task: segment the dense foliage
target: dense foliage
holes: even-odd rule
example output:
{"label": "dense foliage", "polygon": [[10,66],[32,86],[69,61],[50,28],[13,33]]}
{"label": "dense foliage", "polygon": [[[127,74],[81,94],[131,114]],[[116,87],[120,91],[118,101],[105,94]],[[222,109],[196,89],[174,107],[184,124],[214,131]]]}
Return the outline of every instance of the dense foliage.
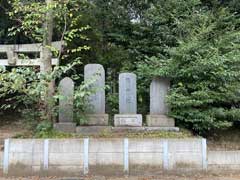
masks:
{"label": "dense foliage", "polygon": [[[138,71],[143,74],[142,77],[162,76],[167,76],[172,78],[172,88],[169,96],[168,101],[172,109],[170,114],[178,120],[179,124],[183,125],[200,133],[205,133],[215,129],[222,129],[230,127],[240,120],[239,101],[239,91],[240,81],[239,72],[240,40],[239,18],[237,14],[231,13],[228,8],[221,7],[219,4],[211,10],[207,7],[202,7],[199,1],[192,2],[188,6],[184,1],[174,2],[182,13],[174,15],[175,18],[171,21],[173,33],[168,30],[168,37],[171,37],[173,44],[167,46],[162,48],[163,52],[158,55],[148,58],[147,63],[140,63]],[[154,17],[165,17],[159,12],[163,11],[157,10]],[[172,14],[170,8],[168,13]],[[152,22],[161,22],[160,20]]]}
{"label": "dense foliage", "polygon": [[[98,63],[103,64],[106,70],[107,89],[107,110],[111,115],[118,112],[118,73],[124,71],[134,71],[138,77],[138,112],[146,115],[149,110],[149,87],[151,79],[155,76],[167,76],[172,78],[172,87],[168,99],[171,109],[170,115],[176,119],[179,126],[187,127],[199,133],[207,133],[217,129],[223,129],[236,125],[240,119],[239,104],[240,68],[239,64],[240,58],[240,1],[236,0],[122,0],[93,0],[89,1],[79,0],[72,1],[61,1],[68,5],[63,7],[60,2],[54,7],[56,11],[54,40],[62,38],[63,27],[67,24],[67,29],[65,33],[65,39],[68,43],[61,65],[71,64],[72,60],[81,58],[82,65],[89,63]],[[0,34],[1,43],[16,43],[33,42],[26,34],[26,29],[17,29],[12,37],[7,37],[7,29],[19,24],[13,18],[9,19],[8,12],[12,5],[3,0],[0,7],[5,13],[1,13]],[[80,84],[82,79],[83,67],[79,65],[61,76],[70,75],[80,75],[75,84]],[[25,16],[27,22],[35,23],[36,14],[31,14],[35,17]],[[32,31],[40,33],[38,25],[38,28]],[[38,3],[43,1],[34,1]],[[19,0],[14,2],[22,2]]]}
{"label": "dense foliage", "polygon": [[[84,6],[85,3],[81,1],[70,1],[54,2],[48,6],[44,1],[27,1],[13,0],[7,5],[13,8],[7,12],[6,12],[11,21],[16,23],[12,27],[8,29],[8,37],[16,37],[20,35],[26,38],[26,42],[31,43],[42,42],[43,38],[46,33],[46,27],[42,25],[46,19],[45,17],[48,11],[53,12],[55,37],[58,40],[64,40],[63,48],[58,52],[54,47],[49,46],[48,48],[52,51],[53,57],[57,57],[61,59],[61,61],[68,61],[68,63],[64,63],[60,66],[50,67],[51,71],[47,72],[43,71],[39,72],[39,67],[16,67],[1,70],[0,77],[0,95],[3,100],[0,107],[3,110],[13,109],[21,113],[24,117],[24,119],[29,121],[27,124],[34,128],[42,121],[48,121],[50,120],[46,113],[46,103],[51,105],[51,116],[56,117],[58,108],[57,103],[60,98],[65,98],[58,95],[58,89],[55,87],[54,94],[48,97],[45,96],[49,90],[49,83],[55,81],[57,82],[65,76],[70,76],[73,80],[78,81],[82,78],[80,74],[75,74],[75,69],[82,65],[81,60],[76,54],[89,48],[88,46],[81,44],[73,44],[78,39],[85,41],[88,39],[81,33],[90,28],[87,26],[79,26],[81,15],[77,13],[80,6]],[[86,88],[95,81],[91,79],[89,82],[76,84],[74,98],[74,107],[77,123],[79,123],[84,118],[79,118],[79,114],[83,112],[86,104],[86,98],[91,92]],[[18,56],[24,59],[30,58],[29,54],[18,54]],[[34,54],[30,55],[31,56],[38,56]]]}
{"label": "dense foliage", "polygon": [[[239,106],[240,98],[240,94],[239,90],[240,86],[240,42],[239,19],[235,16],[229,13],[228,10],[223,8],[215,12],[208,12],[204,15],[198,15],[195,17],[198,25],[193,26],[191,34],[183,40],[179,42],[179,46],[170,50],[170,57],[168,65],[168,72],[173,80],[173,86],[169,98],[169,102],[172,108],[172,115],[181,122],[198,132],[207,132],[213,129],[221,129],[230,127],[236,122],[240,120],[240,111]],[[218,16],[218,20],[214,18]]]}

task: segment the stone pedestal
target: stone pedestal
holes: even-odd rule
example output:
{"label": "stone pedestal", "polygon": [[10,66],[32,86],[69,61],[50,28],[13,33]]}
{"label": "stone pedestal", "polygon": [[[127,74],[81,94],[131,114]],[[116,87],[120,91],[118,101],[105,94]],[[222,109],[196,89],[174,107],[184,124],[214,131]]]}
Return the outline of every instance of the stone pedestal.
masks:
{"label": "stone pedestal", "polygon": [[152,132],[167,131],[178,132],[180,128],[176,127],[147,127],[139,126],[135,127],[131,126],[119,126],[115,127],[107,126],[77,126],[76,129],[76,133],[79,134],[86,136],[93,135],[111,135],[111,133],[122,134],[127,134],[130,132],[138,133],[143,132]]}
{"label": "stone pedestal", "polygon": [[114,117],[114,126],[118,127],[121,126],[139,127],[142,126],[142,115],[140,114],[116,114]]}
{"label": "stone pedestal", "polygon": [[100,126],[106,126],[108,125],[108,121],[109,117],[108,114],[87,114],[86,117],[88,121],[85,123],[84,124],[84,125],[88,125],[97,126],[95,125]]}
{"label": "stone pedestal", "polygon": [[119,114],[114,115],[114,126],[119,127],[141,127],[142,125],[142,116],[141,114],[137,114],[137,99],[136,86],[137,88],[136,81],[136,75],[132,73],[121,73],[119,76]]}
{"label": "stone pedestal", "polygon": [[86,135],[97,135],[108,134],[112,132],[112,127],[110,126],[77,126],[76,131],[77,134]]}
{"label": "stone pedestal", "polygon": [[175,127],[175,121],[173,118],[169,118],[167,115],[169,111],[169,108],[167,103],[166,102],[166,97],[170,88],[170,82],[169,78],[157,77],[153,79],[150,86],[150,115],[147,115],[146,118],[147,126],[152,127],[167,127],[165,128]]}
{"label": "stone pedestal", "polygon": [[75,133],[76,131],[76,124],[74,123],[61,122],[59,123],[55,123],[54,125],[54,129],[55,129],[62,132],[71,133]]}
{"label": "stone pedestal", "polygon": [[165,115],[147,115],[146,118],[147,126],[154,127],[174,127],[175,125],[175,120],[172,118],[170,118]]}

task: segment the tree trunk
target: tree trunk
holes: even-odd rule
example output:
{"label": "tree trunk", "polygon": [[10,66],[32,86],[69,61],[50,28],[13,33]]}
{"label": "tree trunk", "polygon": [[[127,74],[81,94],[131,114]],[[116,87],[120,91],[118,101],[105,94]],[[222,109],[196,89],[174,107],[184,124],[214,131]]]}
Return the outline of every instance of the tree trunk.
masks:
{"label": "tree trunk", "polygon": [[[51,59],[52,61],[52,55],[51,50],[50,48],[52,44],[53,26],[53,14],[51,9],[50,7],[46,14],[46,19],[44,25],[43,47],[42,52],[42,64],[41,71],[46,74],[50,74],[52,71],[52,64]],[[48,82],[48,86],[44,99],[44,106],[47,119],[51,121],[53,120],[53,103],[52,97],[54,93],[55,89],[55,85],[54,80],[50,80],[49,84]],[[47,6],[48,7],[52,4],[53,0],[47,0],[45,1]]]}

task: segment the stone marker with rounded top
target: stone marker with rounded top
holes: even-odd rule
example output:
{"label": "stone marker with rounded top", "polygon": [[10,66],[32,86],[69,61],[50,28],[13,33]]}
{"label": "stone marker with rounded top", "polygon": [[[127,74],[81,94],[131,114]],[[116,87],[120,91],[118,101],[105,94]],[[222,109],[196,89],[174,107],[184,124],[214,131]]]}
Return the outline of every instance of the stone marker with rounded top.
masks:
{"label": "stone marker with rounded top", "polygon": [[148,126],[161,127],[174,127],[175,125],[175,123],[174,119],[170,118],[167,116],[169,109],[169,108],[166,102],[166,97],[168,92],[170,88],[170,80],[169,78],[157,77],[153,79],[150,86],[150,115],[147,115],[147,124]]}
{"label": "stone marker with rounded top", "polygon": [[136,75],[133,73],[121,73],[119,76],[119,113],[121,114],[116,114],[114,117],[114,125],[117,126],[142,126],[142,116],[141,114],[137,114],[137,104],[136,85]]}
{"label": "stone marker with rounded top", "polygon": [[59,101],[59,122],[54,125],[55,128],[61,131],[68,132],[75,132],[76,126],[76,125],[73,121],[73,109],[74,91],[74,83],[72,79],[68,77],[66,77],[60,81],[59,86],[59,92],[60,96]]}
{"label": "stone marker with rounded top", "polygon": [[105,113],[105,71],[102,65],[98,64],[87,64],[84,68],[84,81],[93,80],[93,85],[92,83],[89,89],[94,92],[88,98],[89,107],[87,110],[87,114],[88,122],[85,123],[85,125],[108,125],[108,114]]}

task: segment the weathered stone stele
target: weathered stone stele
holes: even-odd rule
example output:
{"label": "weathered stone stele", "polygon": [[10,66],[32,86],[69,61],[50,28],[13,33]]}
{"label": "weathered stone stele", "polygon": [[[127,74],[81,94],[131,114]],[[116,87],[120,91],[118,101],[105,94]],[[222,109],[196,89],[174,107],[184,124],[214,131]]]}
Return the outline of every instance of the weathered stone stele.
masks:
{"label": "weathered stone stele", "polygon": [[142,126],[142,115],[138,114],[137,113],[137,105],[136,86],[136,75],[132,73],[121,73],[119,76],[119,112],[120,114],[115,115],[114,118],[114,125],[117,126]]}
{"label": "weathered stone stele", "polygon": [[174,119],[167,117],[168,112],[169,110],[168,106],[166,102],[166,97],[168,92],[170,88],[170,81],[168,78],[164,78],[158,77],[152,80],[150,87],[150,115],[147,116],[147,125],[150,126],[169,127],[175,126],[175,124]]}
{"label": "weathered stone stele", "polygon": [[64,78],[64,79],[60,81],[59,88],[60,96],[62,96],[59,101],[59,122],[73,122],[73,98],[74,88],[74,84],[71,78],[67,77]]}
{"label": "weathered stone stele", "polygon": [[89,88],[89,90],[93,91],[94,93],[89,96],[88,99],[89,107],[87,110],[87,114],[88,122],[84,124],[89,125],[108,125],[108,116],[105,112],[105,71],[102,65],[98,64],[87,64],[84,68],[84,81],[92,80],[94,81]]}
{"label": "weathered stone stele", "polygon": [[105,84],[105,72],[103,66],[99,64],[89,64],[85,66],[84,71],[84,80],[86,81],[92,79],[94,80],[94,82],[91,86],[90,88],[94,91],[96,91],[95,93],[89,96],[89,102],[91,107],[88,111],[90,112],[88,113],[99,114],[104,114],[105,112],[105,92],[104,88]]}
{"label": "weathered stone stele", "polygon": [[68,77],[66,77],[60,81],[59,86],[60,99],[59,100],[59,122],[55,124],[55,128],[61,131],[68,132],[75,132],[76,125],[77,124],[73,123],[73,111],[74,87],[74,83],[72,79]]}
{"label": "weathered stone stele", "polygon": [[160,115],[158,114],[165,115],[168,113],[168,107],[166,103],[166,97],[170,87],[170,83],[169,79],[165,78],[156,78],[152,80],[150,87],[150,114],[152,114]]}
{"label": "weathered stone stele", "polygon": [[119,76],[119,110],[120,114],[136,114],[137,112],[136,92],[136,75],[132,73],[121,73]]}

